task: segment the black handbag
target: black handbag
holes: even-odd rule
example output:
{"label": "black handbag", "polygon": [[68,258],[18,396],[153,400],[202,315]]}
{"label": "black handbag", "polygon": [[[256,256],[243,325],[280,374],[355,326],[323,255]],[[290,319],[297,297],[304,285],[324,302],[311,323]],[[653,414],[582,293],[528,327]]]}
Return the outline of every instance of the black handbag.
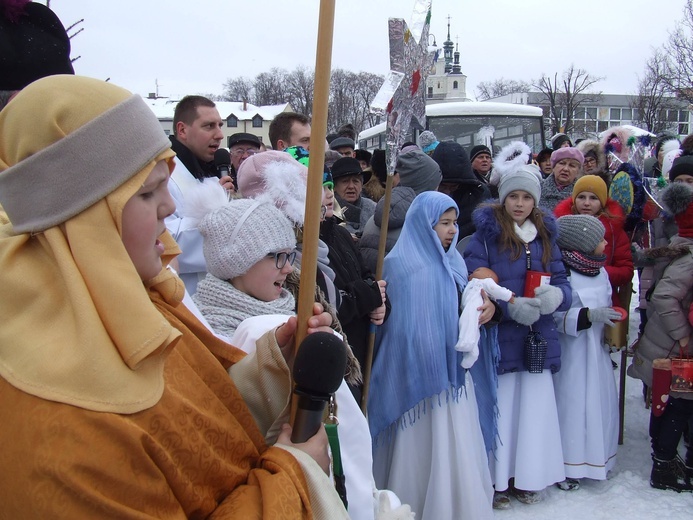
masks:
{"label": "black handbag", "polygon": [[547,342],[541,333],[537,331],[530,330],[524,341],[524,359],[525,367],[529,373],[542,373],[543,370],[547,352]]}

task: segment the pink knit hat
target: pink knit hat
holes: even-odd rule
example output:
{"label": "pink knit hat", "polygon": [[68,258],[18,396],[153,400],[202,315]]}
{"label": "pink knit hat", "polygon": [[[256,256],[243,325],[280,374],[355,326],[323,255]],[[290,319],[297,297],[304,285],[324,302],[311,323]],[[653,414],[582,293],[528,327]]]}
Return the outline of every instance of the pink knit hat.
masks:
{"label": "pink knit hat", "polygon": [[271,202],[277,207],[295,224],[299,226],[303,226],[308,169],[296,160],[288,153],[281,151],[265,151],[249,157],[241,164],[237,173],[238,190],[243,198],[251,198]]}
{"label": "pink knit hat", "polygon": [[553,169],[556,164],[562,160],[567,159],[572,159],[578,161],[582,166],[584,163],[584,156],[582,152],[576,148],[572,147],[563,147],[554,151],[551,155],[551,165]]}

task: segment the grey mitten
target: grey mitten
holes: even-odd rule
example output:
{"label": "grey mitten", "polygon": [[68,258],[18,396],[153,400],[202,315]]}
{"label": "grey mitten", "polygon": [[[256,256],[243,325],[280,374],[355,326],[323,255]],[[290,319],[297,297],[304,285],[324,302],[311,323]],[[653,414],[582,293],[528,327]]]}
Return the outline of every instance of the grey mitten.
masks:
{"label": "grey mitten", "polygon": [[541,304],[540,311],[541,315],[552,314],[560,306],[564,298],[562,290],[558,287],[547,284],[541,285],[535,289],[535,297],[540,300]]}
{"label": "grey mitten", "polygon": [[510,318],[520,324],[529,326],[536,322],[540,317],[540,308],[541,304],[538,298],[516,297],[513,303],[509,303],[507,307]]}
{"label": "grey mitten", "polygon": [[610,307],[602,307],[600,308],[589,308],[587,312],[588,314],[588,320],[592,323],[603,323],[608,326],[612,327],[616,324],[611,320],[619,321],[622,316],[619,312]]}

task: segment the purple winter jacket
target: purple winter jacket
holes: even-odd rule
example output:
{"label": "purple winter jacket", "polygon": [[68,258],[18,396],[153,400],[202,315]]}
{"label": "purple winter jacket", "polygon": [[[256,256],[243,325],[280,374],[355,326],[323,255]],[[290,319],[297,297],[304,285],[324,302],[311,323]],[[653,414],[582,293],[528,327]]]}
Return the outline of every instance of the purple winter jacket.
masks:
{"label": "purple winter jacket", "polygon": [[[497,274],[500,285],[505,287],[522,297],[524,290],[526,269],[526,260],[524,252],[516,261],[511,259],[510,250],[499,251],[500,226],[494,217],[492,208],[488,206],[477,208],[473,214],[476,230],[465,250],[464,257],[469,273],[480,267],[488,267]],[[498,338],[501,354],[498,370],[499,374],[526,370],[524,363],[524,340],[529,332],[529,327],[519,324],[508,317],[507,302],[498,301],[504,315],[498,327]],[[532,270],[552,272],[551,284],[562,289],[564,300],[556,311],[568,311],[572,302],[572,293],[559,248],[556,244],[557,228],[553,215],[544,214],[543,221],[551,237],[552,247],[551,262],[546,270],[541,262],[543,250],[541,238],[537,237],[529,244]],[[548,347],[544,368],[556,374],[560,369],[560,348],[557,331],[552,315],[543,315],[531,328],[540,332],[547,341]]]}

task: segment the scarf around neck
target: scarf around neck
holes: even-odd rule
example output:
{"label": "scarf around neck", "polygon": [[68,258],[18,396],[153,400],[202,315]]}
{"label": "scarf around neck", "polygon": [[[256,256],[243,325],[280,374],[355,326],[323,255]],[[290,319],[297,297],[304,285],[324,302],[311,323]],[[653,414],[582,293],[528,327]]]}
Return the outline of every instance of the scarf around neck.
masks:
{"label": "scarf around neck", "polygon": [[207,320],[215,333],[224,335],[230,338],[234,333],[241,322],[250,317],[275,314],[291,315],[295,313],[295,299],[286,289],[282,289],[280,296],[275,301],[265,302],[257,299],[237,289],[229,282],[220,279],[208,273],[198,285],[197,291],[193,298],[201,313]]}
{"label": "scarf around neck", "polygon": [[513,224],[514,230],[516,234],[523,242],[528,244],[534,240],[537,235],[537,231],[536,227],[532,221],[527,218],[522,225],[523,226],[518,226],[516,222]]}
{"label": "scarf around neck", "polygon": [[596,277],[600,272],[601,267],[604,267],[606,262],[606,255],[590,255],[577,251],[561,250],[563,261],[569,268],[583,275],[591,277]]}

